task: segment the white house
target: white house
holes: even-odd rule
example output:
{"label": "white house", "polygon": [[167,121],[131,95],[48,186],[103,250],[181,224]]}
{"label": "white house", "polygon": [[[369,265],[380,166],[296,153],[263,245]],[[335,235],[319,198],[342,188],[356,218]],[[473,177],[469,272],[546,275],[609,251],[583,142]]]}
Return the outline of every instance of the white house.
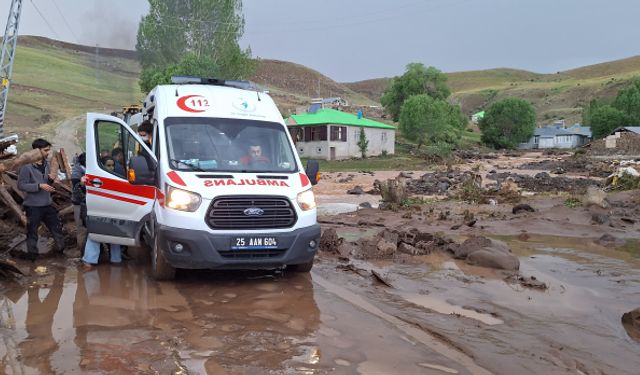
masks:
{"label": "white house", "polygon": [[569,128],[565,129],[557,125],[536,129],[533,135],[528,142],[519,144],[519,149],[534,149],[557,148],[574,148],[582,146],[586,144],[590,141],[592,136],[590,127],[584,127],[577,124]]}
{"label": "white house", "polygon": [[364,131],[368,142],[367,156],[374,156],[381,155],[384,151],[388,154],[395,154],[395,127],[384,123],[332,109],[318,109],[314,112],[291,116],[285,121],[296,146],[297,151],[301,157],[331,160],[337,160],[361,157],[361,153],[358,144],[360,132]]}

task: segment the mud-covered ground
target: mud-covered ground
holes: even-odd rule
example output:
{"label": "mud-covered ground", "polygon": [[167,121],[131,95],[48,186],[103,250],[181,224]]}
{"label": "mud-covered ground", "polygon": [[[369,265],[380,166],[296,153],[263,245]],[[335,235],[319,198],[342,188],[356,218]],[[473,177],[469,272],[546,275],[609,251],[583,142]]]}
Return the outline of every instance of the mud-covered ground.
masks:
{"label": "mud-covered ground", "polygon": [[[541,161],[541,155],[532,153],[518,159],[501,157],[457,166],[438,178],[452,185],[443,192],[415,196],[397,211],[379,211],[374,182],[398,176],[400,172],[327,173],[316,189],[324,234],[333,233],[335,242],[326,241],[310,274],[292,274],[286,270],[263,272],[180,272],[176,281],[157,283],[148,276],[145,249],[130,249],[135,258],[119,266],[104,264],[89,272],[81,271],[75,259],[51,258],[29,263],[18,260],[19,266],[29,274],[11,281],[0,279],[0,374],[469,374],[637,374],[640,367],[640,292],[640,195],[639,191],[609,193],[604,206],[583,204],[584,191],[524,192],[519,204],[528,204],[534,211],[514,210],[514,204],[497,198],[489,203],[465,203],[452,199],[459,174],[469,171],[482,176],[481,186],[493,185],[489,175],[508,172],[529,176],[552,171],[520,169],[521,164]],[[468,239],[481,237],[501,244],[519,264],[518,270],[483,267],[453,253]],[[404,183],[436,171],[404,171]],[[576,170],[560,177],[592,177]],[[414,246],[405,243],[408,232],[416,234]]]}

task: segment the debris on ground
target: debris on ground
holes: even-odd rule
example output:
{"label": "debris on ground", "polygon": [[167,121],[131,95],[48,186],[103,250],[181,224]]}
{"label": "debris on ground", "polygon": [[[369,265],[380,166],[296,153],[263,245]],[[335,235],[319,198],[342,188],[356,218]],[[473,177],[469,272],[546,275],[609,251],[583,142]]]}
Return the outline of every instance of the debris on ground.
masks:
{"label": "debris on ground", "polygon": [[519,205],[515,205],[512,209],[512,212],[515,216],[515,214],[519,214],[521,212],[535,212],[535,209],[533,208],[528,204],[517,204]]}
{"label": "debris on ground", "polygon": [[397,210],[407,201],[409,197],[409,193],[407,189],[405,184],[399,179],[389,179],[383,182],[380,182],[379,187],[382,198],[382,203],[380,206],[381,209],[386,209]]}
{"label": "debris on ground", "polygon": [[516,283],[526,288],[542,290],[546,290],[549,286],[545,283],[539,280],[534,276],[527,277],[517,274],[505,278],[505,281],[511,283]]}
{"label": "debris on ground", "polygon": [[14,261],[7,259],[0,259],[0,278],[8,278],[12,276],[19,275],[26,275],[17,265]]}
{"label": "debris on ground", "polygon": [[510,177],[522,190],[540,193],[547,192],[570,192],[568,193],[584,192],[590,186],[601,186],[600,182],[594,179],[582,178],[556,177],[551,177],[547,172],[541,172],[532,177],[532,176],[517,174],[515,173],[505,172],[503,173],[488,174],[487,178],[495,181],[500,185]]}
{"label": "debris on ground", "polygon": [[604,178],[611,174],[611,168],[608,162],[593,160],[586,156],[582,155],[576,155],[565,159],[557,160],[546,160],[526,163],[521,165],[518,169],[527,170],[545,170],[549,171],[553,174],[578,173],[587,173],[588,176]]}
{"label": "debris on ground", "polygon": [[372,269],[371,272],[371,273],[375,280],[376,280],[386,286],[389,287],[393,288],[393,286],[388,279],[388,278],[382,275],[377,271]]}
{"label": "debris on ground", "polygon": [[629,166],[630,167],[621,167],[614,173],[608,176],[605,181],[605,185],[607,190],[627,190],[640,189],[640,172],[633,167]]}

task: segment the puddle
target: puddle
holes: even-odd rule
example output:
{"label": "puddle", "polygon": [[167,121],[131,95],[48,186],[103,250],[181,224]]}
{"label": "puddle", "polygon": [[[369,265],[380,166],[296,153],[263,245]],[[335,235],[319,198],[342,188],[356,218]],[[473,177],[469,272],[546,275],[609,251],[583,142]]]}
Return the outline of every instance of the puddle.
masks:
{"label": "puddle", "polygon": [[442,314],[452,314],[461,316],[476,320],[488,325],[496,325],[503,324],[503,321],[488,314],[482,313],[451,304],[446,301],[426,295],[406,293],[396,293],[409,302],[414,304]]}

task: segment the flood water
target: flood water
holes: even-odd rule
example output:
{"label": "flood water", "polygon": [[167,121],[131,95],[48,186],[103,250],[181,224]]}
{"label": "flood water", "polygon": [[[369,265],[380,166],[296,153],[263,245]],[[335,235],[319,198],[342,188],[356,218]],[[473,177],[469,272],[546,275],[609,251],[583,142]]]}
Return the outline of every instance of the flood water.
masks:
{"label": "flood water", "polygon": [[319,258],[312,274],[292,274],[284,272],[180,272],[176,281],[159,283],[150,278],[146,267],[131,260],[120,267],[105,264],[85,273],[73,261],[60,258],[36,262],[41,271],[16,282],[1,281],[0,287],[0,374],[519,374],[636,374],[640,364],[640,343],[627,333],[620,320],[623,314],[640,306],[640,273],[637,262],[552,244],[537,244],[520,256],[522,276],[534,276],[549,286],[547,290],[533,290],[505,280],[498,272],[466,265],[439,254],[417,258],[408,263],[354,263],[359,267],[377,270],[390,280],[390,288],[365,275],[345,271],[334,258]]}

